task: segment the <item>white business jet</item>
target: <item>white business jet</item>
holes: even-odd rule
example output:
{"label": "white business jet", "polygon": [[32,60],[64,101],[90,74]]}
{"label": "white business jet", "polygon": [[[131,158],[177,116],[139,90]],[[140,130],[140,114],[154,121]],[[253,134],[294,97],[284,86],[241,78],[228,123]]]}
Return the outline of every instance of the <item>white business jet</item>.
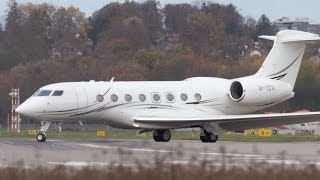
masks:
{"label": "white business jet", "polygon": [[271,114],[248,114],[274,105],[294,97],[293,90],[301,63],[307,42],[320,40],[319,35],[300,31],[287,30],[278,32],[276,36],[259,36],[262,38],[274,41],[274,45],[262,66],[257,73],[251,76],[233,79],[225,79],[209,77],[195,77],[180,81],[145,81],[113,82],[113,78],[110,82],[67,82],[48,85],[41,88],[15,110],[20,114],[41,121],[41,127],[36,137],[39,142],[44,142],[46,138],[46,133],[51,122],[74,122],[74,121],[103,123],[113,127],[129,129],[139,129],[143,132],[153,131],[153,137],[155,141],[169,142],[171,136],[170,129],[197,127],[201,128],[200,138],[202,142],[217,142],[218,134],[228,131],[242,130],[318,121],[320,117],[320,112]]}

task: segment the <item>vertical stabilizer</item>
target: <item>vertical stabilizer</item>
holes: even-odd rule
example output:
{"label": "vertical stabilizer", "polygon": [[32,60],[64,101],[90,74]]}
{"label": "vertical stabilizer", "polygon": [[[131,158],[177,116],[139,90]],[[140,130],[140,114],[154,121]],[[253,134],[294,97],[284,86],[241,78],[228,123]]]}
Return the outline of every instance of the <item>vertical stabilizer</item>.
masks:
{"label": "vertical stabilizer", "polygon": [[275,41],[271,50],[260,69],[254,76],[259,77],[266,77],[272,79],[280,80],[289,83],[293,87],[294,87],[299,70],[307,42],[320,40],[319,35],[300,31],[290,30],[286,30],[278,32],[276,36],[259,36],[262,38]]}

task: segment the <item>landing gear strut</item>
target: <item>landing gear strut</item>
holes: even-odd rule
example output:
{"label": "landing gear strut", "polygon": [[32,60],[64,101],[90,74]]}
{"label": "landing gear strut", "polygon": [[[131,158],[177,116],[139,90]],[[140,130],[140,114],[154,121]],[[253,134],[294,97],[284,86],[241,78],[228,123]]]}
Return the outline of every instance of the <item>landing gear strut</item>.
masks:
{"label": "landing gear strut", "polygon": [[171,134],[169,130],[155,130],[153,134],[153,137],[156,142],[166,142],[170,141],[171,137]]}
{"label": "landing gear strut", "polygon": [[218,139],[218,135],[216,135],[203,129],[202,131],[201,129],[200,137],[201,141],[205,143],[215,143]]}
{"label": "landing gear strut", "polygon": [[36,136],[36,140],[39,142],[45,142],[46,140],[46,134],[45,134],[47,131],[51,123],[52,122],[42,121],[41,123],[41,127],[37,135]]}

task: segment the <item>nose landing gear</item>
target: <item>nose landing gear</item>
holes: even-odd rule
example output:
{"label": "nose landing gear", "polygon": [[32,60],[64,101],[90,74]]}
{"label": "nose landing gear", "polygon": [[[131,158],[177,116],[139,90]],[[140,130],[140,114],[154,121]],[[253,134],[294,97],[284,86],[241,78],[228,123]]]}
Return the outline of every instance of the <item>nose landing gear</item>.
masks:
{"label": "nose landing gear", "polygon": [[46,140],[46,135],[44,133],[40,132],[39,132],[36,137],[37,141],[40,142],[45,142]]}
{"label": "nose landing gear", "polygon": [[37,135],[36,136],[36,140],[39,142],[45,142],[46,140],[46,134],[45,134],[47,131],[51,123],[50,121],[42,121],[41,123],[41,127]]}

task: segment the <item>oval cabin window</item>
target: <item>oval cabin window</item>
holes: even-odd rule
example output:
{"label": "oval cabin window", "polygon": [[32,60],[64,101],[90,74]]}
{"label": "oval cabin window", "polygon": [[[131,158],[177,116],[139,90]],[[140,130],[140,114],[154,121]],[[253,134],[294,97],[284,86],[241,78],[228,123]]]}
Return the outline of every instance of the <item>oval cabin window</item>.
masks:
{"label": "oval cabin window", "polygon": [[131,102],[132,100],[132,96],[128,94],[125,95],[125,99],[127,102]]}
{"label": "oval cabin window", "polygon": [[183,94],[180,95],[181,100],[183,101],[187,101],[188,97],[187,95],[183,93]]}
{"label": "oval cabin window", "polygon": [[201,95],[198,93],[197,92],[194,96],[194,97],[196,101],[200,101],[201,99]]}
{"label": "oval cabin window", "polygon": [[111,100],[112,102],[116,102],[118,100],[118,96],[114,94],[111,95]]}
{"label": "oval cabin window", "polygon": [[144,94],[140,94],[139,96],[139,100],[142,102],[144,102],[146,100],[146,96]]}
{"label": "oval cabin window", "polygon": [[160,95],[157,93],[153,93],[152,97],[154,102],[160,102]]}
{"label": "oval cabin window", "polygon": [[174,100],[174,95],[171,93],[167,93],[166,97],[168,102],[173,102]]}

